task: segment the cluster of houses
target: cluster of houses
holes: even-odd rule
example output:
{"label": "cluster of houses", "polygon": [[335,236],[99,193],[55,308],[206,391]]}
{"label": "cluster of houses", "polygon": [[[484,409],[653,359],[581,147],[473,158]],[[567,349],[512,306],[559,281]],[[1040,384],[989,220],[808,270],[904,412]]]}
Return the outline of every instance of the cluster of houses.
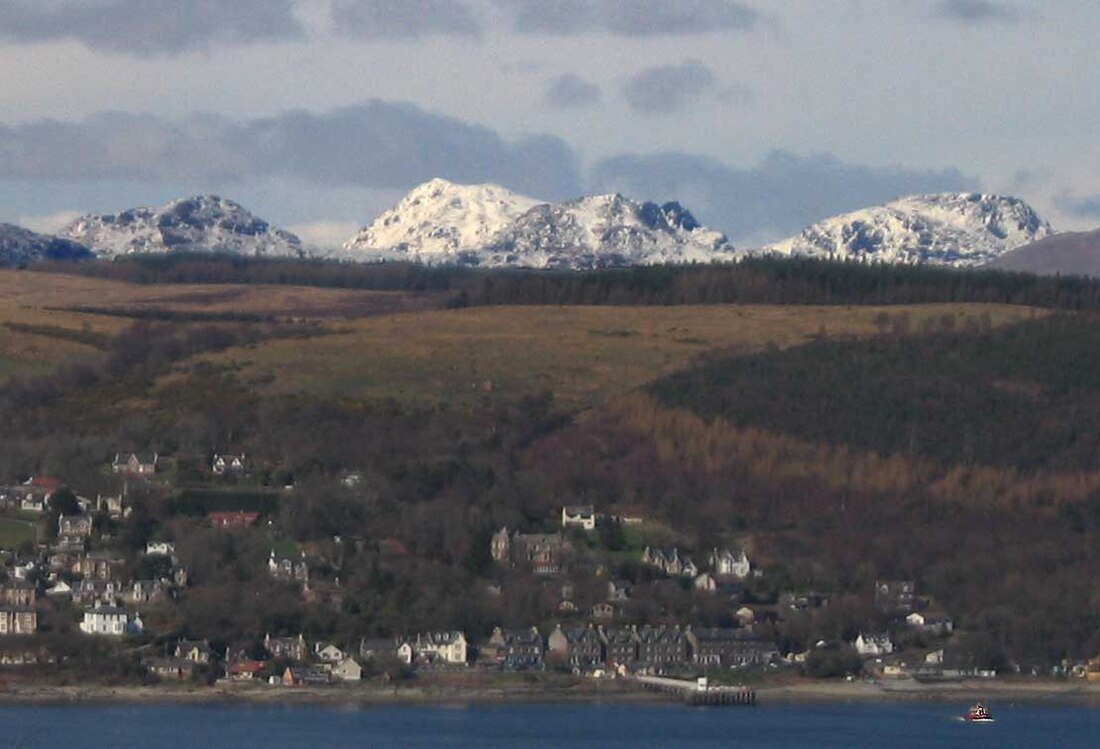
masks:
{"label": "cluster of houses", "polygon": [[[422,669],[476,667],[513,671],[542,670],[556,665],[582,674],[602,671],[664,673],[696,668],[738,668],[767,666],[778,661],[779,654],[774,643],[747,630],[672,626],[608,627],[590,625],[575,627],[558,626],[545,634],[535,627],[516,629],[495,628],[489,638],[474,647],[462,631],[436,631],[406,637],[360,640],[357,660],[332,644],[318,643],[310,651],[304,637],[265,638],[264,647],[271,658],[293,662],[284,675],[273,679],[287,685],[326,683],[359,679],[362,672],[359,663],[388,661]],[[250,680],[263,670],[264,662],[241,659],[230,659],[225,667],[228,680]]]}
{"label": "cluster of houses", "polygon": [[[641,551],[640,562],[679,582],[662,582],[726,597],[738,609],[731,614],[740,627],[710,628],[687,626],[614,626],[620,607],[633,596],[630,582],[593,577],[606,587],[585,603],[591,624],[559,624],[545,633],[536,628],[496,629],[488,639],[473,646],[462,631],[425,632],[411,637],[361,641],[355,656],[330,643],[316,643],[311,650],[303,637],[264,637],[265,659],[248,658],[241,647],[216,656],[207,642],[180,640],[172,650],[142,659],[150,673],[167,680],[187,680],[219,670],[230,681],[250,681],[264,676],[288,687],[358,680],[367,660],[390,660],[419,668],[482,666],[513,671],[558,667],[588,674],[595,671],[664,673],[690,669],[764,667],[782,660],[776,646],[756,624],[828,606],[828,596],[817,593],[783,593],[772,607],[740,606],[748,579],[761,575],[743,548],[714,548],[696,561],[681,549],[650,546]],[[93,637],[123,637],[144,632],[140,608],[173,598],[188,585],[188,575],[169,541],[149,541],[143,554],[163,561],[142,567],[161,571],[156,579],[135,579],[124,558],[105,549],[93,518],[100,513],[120,521],[130,514],[125,492],[116,496],[76,497],[81,513],[58,516],[56,541],[31,553],[9,552],[9,579],[0,584],[0,636],[31,635],[38,631],[38,596],[69,601],[80,610],[79,631]],[[578,556],[577,532],[592,533],[609,521],[630,524],[638,521],[633,513],[602,514],[591,505],[562,506],[559,529],[550,533],[523,533],[502,527],[490,540],[492,558],[502,569],[521,570],[546,579],[544,585],[557,587]],[[874,605],[897,627],[939,638],[951,636],[954,623],[930,601],[917,596],[913,580],[888,580],[875,582]],[[339,606],[339,582],[312,581],[305,553],[295,548],[292,552],[272,550],[266,564],[271,578],[301,585],[306,600]],[[934,649],[911,668],[892,661],[896,645],[887,632],[865,631],[851,644],[862,657],[890,669],[905,669],[926,674],[944,668]],[[55,478],[37,477],[15,487],[0,488],[0,508],[40,514],[49,510],[51,497],[65,485]],[[112,473],[146,481],[163,468],[157,453],[118,453],[111,463]],[[260,513],[240,510],[206,513],[211,527],[230,531],[257,526]],[[250,468],[245,454],[216,454],[209,469],[214,476],[245,476]],[[565,583],[557,610],[568,621],[579,611],[572,584]],[[786,657],[795,662],[809,652]]]}

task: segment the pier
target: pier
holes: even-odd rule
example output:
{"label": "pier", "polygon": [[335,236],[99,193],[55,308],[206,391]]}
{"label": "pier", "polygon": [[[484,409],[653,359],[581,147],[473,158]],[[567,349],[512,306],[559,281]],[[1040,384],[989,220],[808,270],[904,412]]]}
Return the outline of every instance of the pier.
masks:
{"label": "pier", "polygon": [[645,690],[664,693],[682,698],[686,704],[694,706],[756,706],[756,690],[745,686],[711,686],[706,677],[700,677],[695,681],[652,676],[635,676],[632,681]]}

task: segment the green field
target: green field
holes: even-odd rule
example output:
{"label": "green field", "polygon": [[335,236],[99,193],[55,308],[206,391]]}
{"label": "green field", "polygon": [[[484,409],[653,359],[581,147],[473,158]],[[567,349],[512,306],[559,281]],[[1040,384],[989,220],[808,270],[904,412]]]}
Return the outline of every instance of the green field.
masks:
{"label": "green field", "polygon": [[0,548],[7,549],[17,548],[26,542],[35,540],[35,534],[33,522],[4,517],[0,519]]}

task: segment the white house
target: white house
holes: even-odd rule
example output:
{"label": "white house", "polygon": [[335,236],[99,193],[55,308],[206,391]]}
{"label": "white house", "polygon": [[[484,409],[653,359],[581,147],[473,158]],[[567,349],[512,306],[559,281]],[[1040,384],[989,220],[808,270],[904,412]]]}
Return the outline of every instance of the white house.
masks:
{"label": "white house", "polygon": [[561,514],[561,524],[563,528],[572,527],[579,527],[586,531],[591,531],[596,529],[598,517],[592,505],[571,505],[562,507]]}
{"label": "white house", "polygon": [[174,544],[164,541],[148,541],[146,548],[146,555],[172,556],[175,552]]}
{"label": "white house", "polygon": [[743,549],[732,550],[728,549],[714,549],[708,559],[709,564],[715,575],[720,576],[730,576],[745,579],[751,572],[751,564]]}
{"label": "white house", "polygon": [[872,633],[865,636],[861,631],[853,644],[858,653],[862,656],[867,657],[876,657],[890,654],[894,651],[894,646],[889,637],[889,633]]}
{"label": "white house", "polygon": [[950,634],[953,630],[953,622],[946,615],[937,613],[927,612],[918,612],[914,611],[908,615],[905,619],[907,625],[913,628],[930,634],[939,635],[945,635]]}
{"label": "white house", "polygon": [[137,476],[151,476],[156,473],[159,457],[155,451],[151,453],[117,453],[112,462],[113,473]]}
{"label": "white house", "polygon": [[318,643],[315,646],[315,655],[321,662],[336,664],[341,662],[347,659],[347,654],[343,651],[334,645]]}
{"label": "white house", "polygon": [[433,632],[417,636],[413,648],[417,657],[431,660],[435,660],[454,665],[467,663],[467,641],[462,631],[450,631],[448,632]]}
{"label": "white house", "polygon": [[135,614],[132,619],[126,610],[118,607],[108,606],[98,606],[93,609],[84,612],[83,620],[79,625],[82,632],[90,635],[123,636],[129,634],[140,634],[143,630],[143,624],[139,615]]}
{"label": "white house", "polygon": [[231,475],[244,475],[247,471],[247,461],[246,454],[216,454],[213,459],[211,467],[212,474],[220,476]]}
{"label": "white house", "polygon": [[405,641],[396,648],[396,655],[399,660],[407,665],[411,665],[415,656],[415,652],[412,643]]}
{"label": "white house", "polygon": [[28,493],[23,496],[20,502],[20,510],[33,513],[44,513],[47,507],[47,501],[44,495],[35,493]]}

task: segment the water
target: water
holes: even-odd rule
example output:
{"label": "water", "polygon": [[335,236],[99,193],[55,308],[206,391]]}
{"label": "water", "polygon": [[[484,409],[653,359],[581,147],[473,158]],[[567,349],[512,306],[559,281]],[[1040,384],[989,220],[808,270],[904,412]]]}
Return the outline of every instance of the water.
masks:
{"label": "water", "polygon": [[857,704],[711,709],[664,705],[500,705],[452,707],[380,707],[342,708],[311,706],[0,706],[0,745],[6,749],[130,749],[227,749],[241,747],[331,749],[417,749],[421,747],[532,747],[621,749],[708,747],[768,749],[887,747],[893,749],[932,747],[1067,749],[1100,747],[1100,712],[1081,707],[992,704],[997,723],[973,726],[957,719],[965,705]]}

